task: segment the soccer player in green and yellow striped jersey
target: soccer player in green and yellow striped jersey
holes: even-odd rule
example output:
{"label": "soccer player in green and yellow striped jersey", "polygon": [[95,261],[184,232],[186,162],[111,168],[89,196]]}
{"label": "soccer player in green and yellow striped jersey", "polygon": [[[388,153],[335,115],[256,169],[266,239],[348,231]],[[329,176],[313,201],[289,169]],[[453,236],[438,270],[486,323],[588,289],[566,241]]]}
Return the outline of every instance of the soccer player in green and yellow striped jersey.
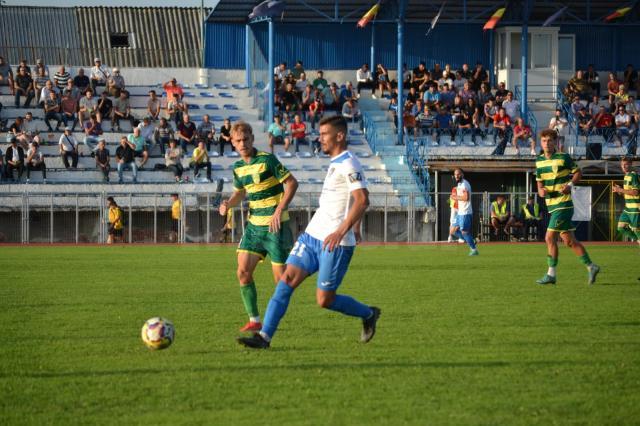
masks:
{"label": "soccer player in green and yellow striped jersey", "polygon": [[616,184],[613,185],[614,192],[624,196],[625,202],[625,207],[619,218],[618,225],[618,232],[624,236],[628,236],[633,241],[640,241],[640,178],[636,172],[632,171],[632,162],[631,158],[621,158],[621,167],[625,174],[624,179],[623,187]]}
{"label": "soccer player in green and yellow striped jersey", "polygon": [[293,176],[278,160],[274,155],[256,150],[253,145],[254,137],[251,126],[244,122],[238,122],[231,127],[231,141],[235,149],[240,155],[241,159],[234,164],[234,193],[229,199],[222,202],[219,212],[222,216],[226,215],[228,209],[236,206],[246,197],[249,201],[249,214],[248,223],[237,250],[238,269],[237,274],[240,284],[242,300],[250,320],[240,331],[258,331],[262,328],[257,303],[257,292],[253,277],[253,273],[259,261],[270,255],[274,280],[276,284],[284,270],[287,257],[293,246],[293,238],[289,225],[289,216],[287,208],[294,196],[298,186],[297,180]]}
{"label": "soccer player in green and yellow striped jersey", "polygon": [[572,222],[573,210],[573,202],[571,196],[571,189],[573,185],[578,183],[581,178],[581,172],[573,160],[568,154],[556,151],[557,135],[556,130],[546,129],[541,132],[541,145],[543,152],[536,160],[536,177],[539,196],[545,198],[547,208],[550,214],[550,219],[545,239],[548,251],[547,261],[548,265],[548,273],[542,278],[537,280],[537,284],[556,284],[556,268],[558,260],[558,250],[557,239],[558,233],[567,246],[571,248],[588,270],[588,283],[593,284],[600,269],[597,265],[592,262],[583,245],[574,236],[575,227]]}

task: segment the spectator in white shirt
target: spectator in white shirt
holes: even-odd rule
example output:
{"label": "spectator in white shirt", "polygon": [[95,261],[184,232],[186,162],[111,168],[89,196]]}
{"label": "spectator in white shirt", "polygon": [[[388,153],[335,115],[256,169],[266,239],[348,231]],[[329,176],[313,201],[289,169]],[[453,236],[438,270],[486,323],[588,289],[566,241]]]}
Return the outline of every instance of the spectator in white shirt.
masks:
{"label": "spectator in white shirt", "polygon": [[92,67],[91,72],[90,78],[91,82],[91,87],[94,93],[95,93],[97,86],[105,86],[110,76],[109,71],[107,67],[103,65],[100,58],[96,57],[94,60],[94,67]]}
{"label": "spectator in white shirt", "polygon": [[27,173],[27,183],[31,182],[30,181],[30,171],[42,171],[44,183],[47,181],[46,176],[46,167],[43,153],[38,149],[39,145],[37,142],[32,142],[31,146],[27,153],[26,165]]}
{"label": "spectator in white shirt", "polygon": [[78,143],[74,136],[72,132],[72,127],[67,126],[64,131],[59,140],[59,152],[65,167],[65,168],[69,169],[69,165],[68,158],[71,157],[72,161],[72,167],[75,168],[77,167],[78,159]]}
{"label": "spectator in white shirt", "polygon": [[361,68],[357,70],[356,74],[357,88],[358,98],[360,95],[362,88],[370,88],[372,91],[372,98],[376,100],[375,93],[376,87],[375,83],[372,79],[372,75],[369,69],[369,65],[365,63]]}
{"label": "spectator in white shirt", "polygon": [[512,121],[515,121],[515,118],[517,118],[520,106],[519,102],[513,99],[513,92],[509,91],[507,94],[506,100],[503,101],[502,106],[505,110],[505,111]]}

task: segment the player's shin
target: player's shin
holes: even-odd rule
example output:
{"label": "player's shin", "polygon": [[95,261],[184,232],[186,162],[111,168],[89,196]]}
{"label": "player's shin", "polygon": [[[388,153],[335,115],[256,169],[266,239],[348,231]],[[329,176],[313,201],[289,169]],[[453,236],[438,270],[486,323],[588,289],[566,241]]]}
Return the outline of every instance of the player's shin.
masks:
{"label": "player's shin", "polygon": [[241,285],[240,288],[241,296],[247,313],[249,317],[252,322],[260,322],[259,313],[257,302],[257,290],[254,282],[253,281],[250,283],[245,285]]}
{"label": "player's shin", "polygon": [[353,298],[347,295],[335,295],[333,302],[328,307],[328,309],[345,314],[346,315],[357,317],[364,319],[371,317],[372,311],[369,306],[365,305]]}
{"label": "player's shin", "polygon": [[619,234],[620,233],[622,237],[626,237],[631,241],[636,241],[638,238],[637,233],[631,230],[630,228],[626,227],[620,227],[617,229]]}
{"label": "player's shin", "polygon": [[556,275],[556,267],[558,263],[558,259],[551,256],[547,256],[548,270],[547,275],[551,277],[555,277]]}
{"label": "player's shin", "polygon": [[291,296],[292,296],[294,289],[286,284],[284,281],[279,281],[266,309],[262,329],[260,333],[265,339],[270,340],[276,332],[279,322],[285,314],[287,310]]}
{"label": "player's shin", "polygon": [[465,233],[461,233],[462,237],[472,250],[476,250],[476,246],[475,241],[471,233],[467,232]]}

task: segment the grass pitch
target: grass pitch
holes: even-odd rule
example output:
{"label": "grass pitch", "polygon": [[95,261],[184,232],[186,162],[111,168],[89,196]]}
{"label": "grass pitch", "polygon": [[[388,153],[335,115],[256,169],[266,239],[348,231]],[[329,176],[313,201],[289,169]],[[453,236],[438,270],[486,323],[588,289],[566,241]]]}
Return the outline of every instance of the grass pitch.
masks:
{"label": "grass pitch", "polygon": [[[561,249],[557,287],[540,287],[533,282],[547,271],[543,245],[480,245],[480,257],[470,259],[464,246],[358,247],[341,291],[383,308],[378,333],[369,345],[358,344],[360,321],[315,307],[315,280],[306,281],[296,293],[271,349],[254,353],[240,347],[234,340],[245,319],[236,281],[234,248],[209,246],[23,247],[0,247],[0,323],[3,329],[0,350],[0,424],[15,424],[387,424],[637,424],[640,414],[640,276],[636,246],[590,246],[590,255],[603,269],[595,286],[586,286],[587,272],[569,250]],[[158,314],[174,321],[177,337],[171,349],[154,352],[144,348],[139,335],[144,320]],[[273,289],[268,265],[260,265],[256,275],[262,312]]]}

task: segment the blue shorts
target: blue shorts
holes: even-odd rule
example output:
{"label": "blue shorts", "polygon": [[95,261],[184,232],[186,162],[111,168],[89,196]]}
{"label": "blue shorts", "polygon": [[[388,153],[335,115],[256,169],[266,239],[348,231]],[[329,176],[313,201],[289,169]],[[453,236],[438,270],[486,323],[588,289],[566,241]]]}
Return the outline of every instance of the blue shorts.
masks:
{"label": "blue shorts", "polygon": [[326,249],[322,249],[323,242],[310,236],[306,233],[302,233],[299,237],[286,261],[287,265],[292,265],[304,270],[310,275],[318,271],[317,283],[317,287],[322,290],[331,291],[336,291],[340,285],[346,273],[355,248],[354,246],[339,246],[330,252]]}
{"label": "blue shorts", "polygon": [[459,213],[456,219],[456,226],[458,226],[462,232],[471,232],[472,224],[472,214],[461,215]]}

